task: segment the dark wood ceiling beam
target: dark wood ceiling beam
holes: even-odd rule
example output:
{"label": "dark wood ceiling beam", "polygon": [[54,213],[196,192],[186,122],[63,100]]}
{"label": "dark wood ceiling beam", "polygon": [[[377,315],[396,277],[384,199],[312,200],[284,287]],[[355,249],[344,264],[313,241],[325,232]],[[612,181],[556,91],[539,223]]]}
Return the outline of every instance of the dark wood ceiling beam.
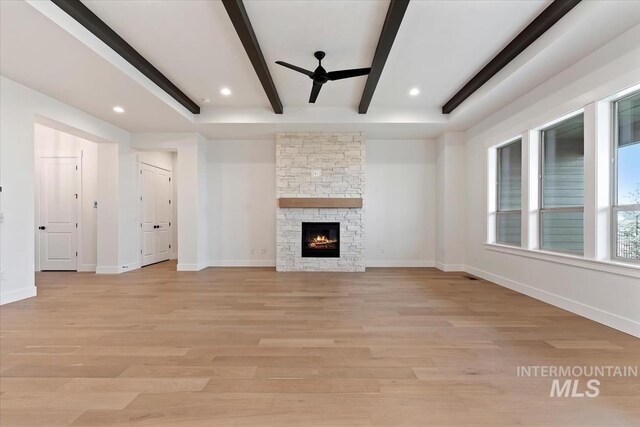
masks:
{"label": "dark wood ceiling beam", "polygon": [[541,13],[500,52],[459,90],[442,108],[443,114],[449,114],[477,90],[534,42],[578,4],[582,0],[555,0]]}
{"label": "dark wood ceiling beam", "polygon": [[55,4],[112,49],[123,58],[193,114],[200,114],[200,107],[130,45],[112,29],[79,0],[50,0]]}
{"label": "dark wood ceiling beam", "polygon": [[251,62],[267,96],[275,113],[278,114],[283,114],[283,107],[272,78],[246,11],[242,0],[222,0],[224,6],[240,39]]}
{"label": "dark wood ceiling beam", "polygon": [[371,66],[371,70],[368,76],[358,110],[359,114],[366,114],[367,112],[391,49],[410,0],[391,0]]}

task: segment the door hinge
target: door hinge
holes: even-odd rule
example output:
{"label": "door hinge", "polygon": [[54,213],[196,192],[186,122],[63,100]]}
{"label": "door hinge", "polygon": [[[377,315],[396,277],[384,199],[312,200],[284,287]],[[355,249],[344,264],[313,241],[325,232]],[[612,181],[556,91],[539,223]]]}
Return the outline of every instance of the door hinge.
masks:
{"label": "door hinge", "polygon": [[78,195],[76,192],[75,194],[75,198],[77,201],[78,197]]}
{"label": "door hinge", "polygon": [[169,248],[171,248],[171,244],[169,244]]}
{"label": "door hinge", "polygon": [[171,177],[169,177],[169,182],[171,182]]}
{"label": "door hinge", "polygon": [[169,222],[169,226],[171,226],[171,222]]}
{"label": "door hinge", "polygon": [[140,170],[140,174],[144,173],[142,172],[144,171]]}
{"label": "door hinge", "polygon": [[142,252],[144,251],[140,250],[140,254],[144,253]]}
{"label": "door hinge", "polygon": [[78,252],[76,251],[75,255],[76,253],[76,258],[78,256]]}
{"label": "door hinge", "polygon": [[75,169],[76,170],[78,170],[78,166],[76,164]]}
{"label": "door hinge", "polygon": [[78,223],[75,223],[75,228],[78,228]]}
{"label": "door hinge", "polygon": [[140,225],[141,229],[143,226],[143,224],[141,222]]}
{"label": "door hinge", "polygon": [[169,204],[171,204],[171,200],[169,200]]}
{"label": "door hinge", "polygon": [[141,202],[143,199],[142,195],[140,198]]}

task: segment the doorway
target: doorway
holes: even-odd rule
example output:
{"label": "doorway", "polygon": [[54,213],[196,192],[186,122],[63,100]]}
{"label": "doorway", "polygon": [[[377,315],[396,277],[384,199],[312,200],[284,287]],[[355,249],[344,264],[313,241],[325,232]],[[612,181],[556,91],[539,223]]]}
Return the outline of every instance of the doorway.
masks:
{"label": "doorway", "polygon": [[98,157],[98,144],[89,140],[41,123],[34,123],[35,207],[35,270],[60,270],[84,272],[95,272],[97,261],[97,208],[98,190],[97,179]]}
{"label": "doorway", "polygon": [[144,266],[168,260],[171,256],[172,228],[172,172],[156,166],[141,162],[139,167],[140,173],[140,214],[141,221],[140,254],[141,260],[139,265]]}
{"label": "doorway", "polygon": [[80,160],[76,157],[40,157],[40,164],[38,224],[39,258],[39,266],[41,270],[63,270],[78,271],[78,238],[80,195]]}

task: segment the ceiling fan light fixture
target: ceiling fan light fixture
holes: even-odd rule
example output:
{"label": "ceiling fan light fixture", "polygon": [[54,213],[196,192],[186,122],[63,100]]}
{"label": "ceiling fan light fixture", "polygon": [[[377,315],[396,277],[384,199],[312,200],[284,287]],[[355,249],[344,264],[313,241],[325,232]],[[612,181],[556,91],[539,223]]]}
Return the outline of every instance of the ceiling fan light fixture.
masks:
{"label": "ceiling fan light fixture", "polygon": [[229,88],[225,87],[223,87],[222,89],[221,87],[220,93],[224,96],[230,96],[231,94],[231,90]]}
{"label": "ceiling fan light fixture", "polygon": [[410,89],[409,94],[410,96],[414,97],[420,94],[420,90],[419,89],[414,87]]}
{"label": "ceiling fan light fixture", "polygon": [[277,64],[305,75],[313,80],[311,93],[309,99],[309,103],[315,103],[321,88],[326,83],[330,81],[340,80],[355,77],[369,75],[371,68],[364,68],[341,70],[327,72],[322,66],[321,63],[325,56],[325,52],[321,51],[315,51],[314,56],[318,61],[318,66],[313,72],[298,66],[281,61],[276,61]]}

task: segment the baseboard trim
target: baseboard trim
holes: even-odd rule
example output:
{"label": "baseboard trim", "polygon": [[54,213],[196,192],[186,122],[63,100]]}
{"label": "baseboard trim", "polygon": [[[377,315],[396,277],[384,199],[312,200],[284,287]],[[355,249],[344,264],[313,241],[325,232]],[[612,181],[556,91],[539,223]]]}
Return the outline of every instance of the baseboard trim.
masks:
{"label": "baseboard trim", "polygon": [[0,294],[0,305],[8,304],[29,298],[37,296],[37,290],[36,286],[30,286],[24,288],[18,289]]}
{"label": "baseboard trim", "polygon": [[77,269],[78,272],[96,272],[96,265],[94,264],[81,264],[83,265],[79,265]]}
{"label": "baseboard trim", "polygon": [[466,271],[466,266],[463,264],[446,264],[436,261],[434,263],[434,267],[442,271],[447,272],[462,272]]}
{"label": "baseboard trim", "polygon": [[276,267],[276,260],[213,260],[209,262],[209,267]]}
{"label": "baseboard trim", "polygon": [[97,266],[96,269],[96,274],[119,274],[120,270],[119,266]]}
{"label": "baseboard trim", "polygon": [[640,338],[640,322],[635,321],[559,295],[543,290],[470,266],[466,266],[466,272],[522,294],[526,295],[594,321],[634,336]]}
{"label": "baseboard trim", "polygon": [[177,266],[177,271],[181,271],[185,272],[192,271],[199,271],[203,269],[208,267],[209,265],[205,263],[197,264],[192,264],[178,263]]}
{"label": "baseboard trim", "polygon": [[426,268],[435,266],[435,262],[432,260],[369,260],[365,260],[365,267],[380,268],[384,267],[387,268]]}
{"label": "baseboard trim", "polygon": [[136,262],[132,263],[126,264],[122,266],[97,266],[95,269],[96,274],[119,274],[135,270],[141,268],[139,263]]}
{"label": "baseboard trim", "polygon": [[137,262],[133,262],[135,263],[131,263],[121,266],[119,269],[119,273],[123,273],[139,269],[141,268],[141,265]]}

